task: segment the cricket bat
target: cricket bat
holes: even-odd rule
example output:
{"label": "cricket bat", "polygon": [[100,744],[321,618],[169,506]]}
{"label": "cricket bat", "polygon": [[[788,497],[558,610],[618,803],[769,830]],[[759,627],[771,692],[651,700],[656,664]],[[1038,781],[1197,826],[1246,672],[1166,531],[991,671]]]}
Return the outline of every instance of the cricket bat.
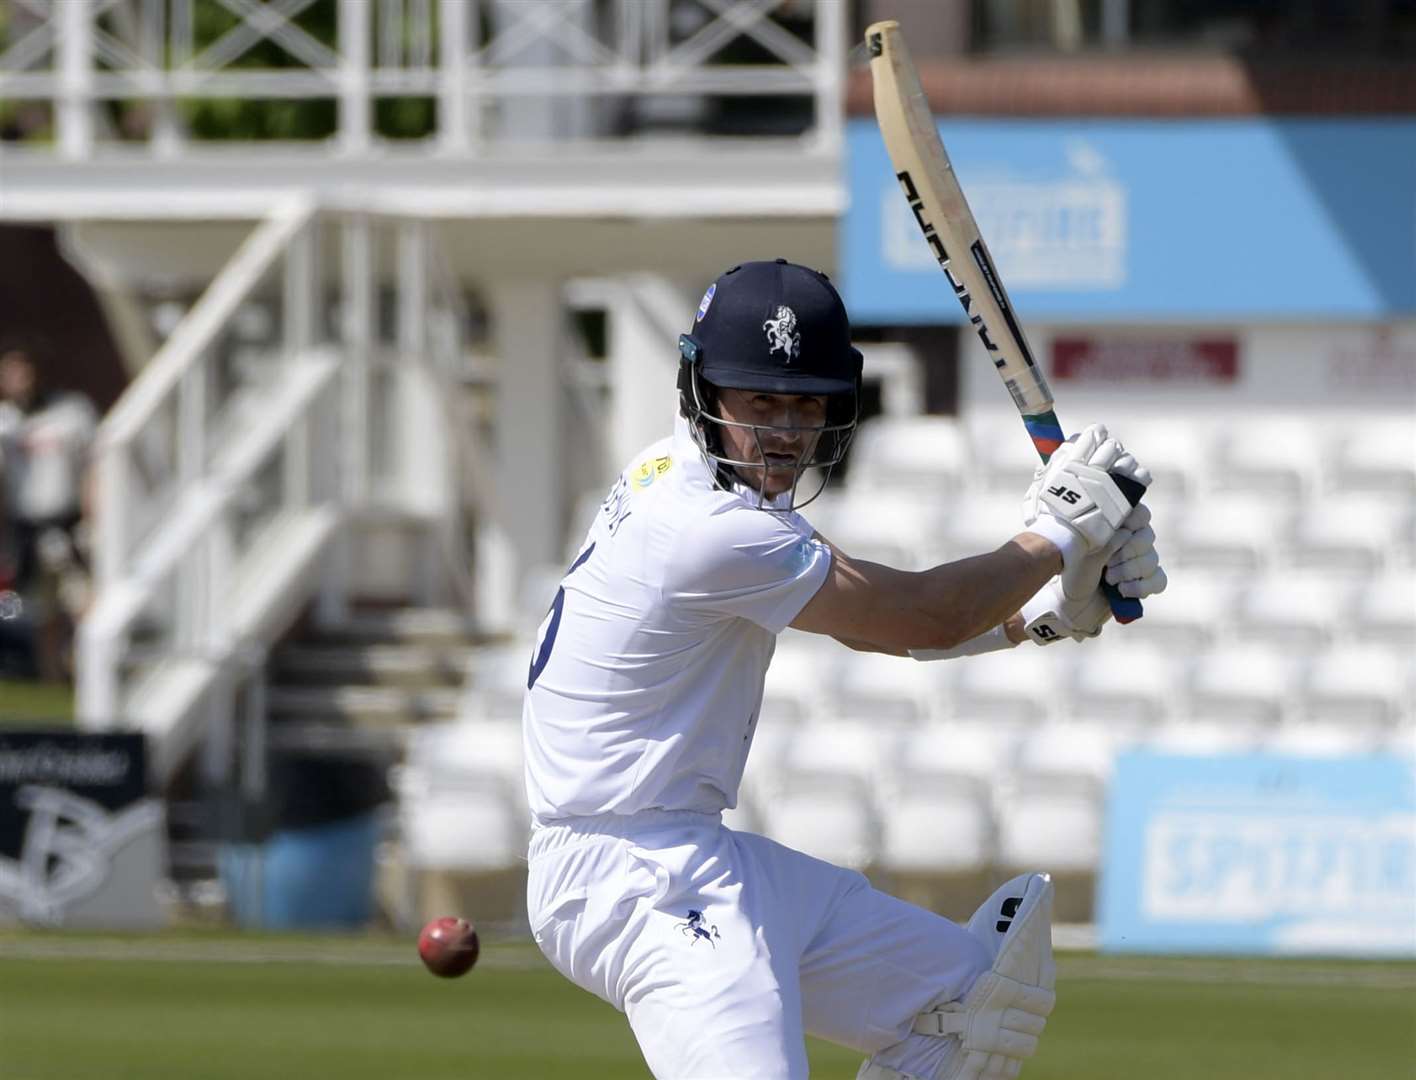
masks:
{"label": "cricket bat", "polygon": [[[1037,364],[943,146],[919,78],[895,20],[872,24],[865,33],[877,120],[900,187],[933,254],[1004,383],[1043,462],[1065,440],[1047,380]],[[1114,616],[1122,624],[1142,617],[1141,601],[1121,596],[1114,586],[1102,582]],[[1129,478],[1113,477],[1134,506],[1145,490]]]}

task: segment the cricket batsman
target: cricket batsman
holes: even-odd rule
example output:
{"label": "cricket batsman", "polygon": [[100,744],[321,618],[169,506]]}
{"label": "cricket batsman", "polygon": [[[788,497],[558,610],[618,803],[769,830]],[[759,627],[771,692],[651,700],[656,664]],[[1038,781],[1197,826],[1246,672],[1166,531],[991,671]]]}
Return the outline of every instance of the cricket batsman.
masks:
{"label": "cricket batsman", "polygon": [[1111,614],[1099,584],[1103,577],[1137,599],[1165,588],[1145,507],[1132,508],[1112,477],[1149,484],[1150,474],[1100,425],[1084,429],[1055,452],[1023,496],[1018,534],[992,552],[912,573],[855,559],[818,534],[799,512],[846,454],[857,424],[862,367],[842,301],[824,273],[779,260],[734,266],[709,286],[681,343],[675,432],[631,460],[608,494],[545,619],[532,657],[523,714],[527,786],[534,824],[529,850],[528,912],[537,943],[561,974],[625,1012],[651,1072],[662,1080],[800,1080],[808,1075],[806,1032],[861,1052],[863,1080],[967,1080],[1012,1077],[1035,1051],[1054,1002],[1050,880],[1045,873],[1024,874],[1001,887],[964,926],[875,889],[864,876],[722,824],[721,812],[735,806],[777,634],[788,626],[833,637],[852,649],[896,654],[906,663],[1095,637]]}

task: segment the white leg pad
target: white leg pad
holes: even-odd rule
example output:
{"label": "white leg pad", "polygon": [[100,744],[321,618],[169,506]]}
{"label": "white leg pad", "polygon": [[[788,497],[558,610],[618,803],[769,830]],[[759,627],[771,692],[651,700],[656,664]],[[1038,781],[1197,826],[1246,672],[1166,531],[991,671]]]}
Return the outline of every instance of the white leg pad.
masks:
{"label": "white leg pad", "polygon": [[968,931],[980,940],[994,957],[992,969],[982,974],[962,1000],[922,1013],[913,1024],[915,1033],[961,1039],[961,1052],[952,1057],[945,1074],[934,1080],[1010,1080],[1018,1075],[1022,1062],[1034,1054],[1049,1014],[1055,1005],[1055,966],[1051,949],[1051,910],[1053,887],[1047,874],[1024,874],[1004,885],[977,910],[968,925]]}

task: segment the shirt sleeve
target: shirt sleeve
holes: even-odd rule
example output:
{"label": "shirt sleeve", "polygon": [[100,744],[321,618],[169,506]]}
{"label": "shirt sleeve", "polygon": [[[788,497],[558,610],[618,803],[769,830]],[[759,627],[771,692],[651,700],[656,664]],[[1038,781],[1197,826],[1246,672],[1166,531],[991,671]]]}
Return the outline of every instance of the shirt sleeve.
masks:
{"label": "shirt sleeve", "polygon": [[775,634],[786,628],[821,586],[830,567],[830,549],[798,526],[805,523],[745,506],[723,509],[683,530],[665,579],[665,598],[682,609],[745,618]]}

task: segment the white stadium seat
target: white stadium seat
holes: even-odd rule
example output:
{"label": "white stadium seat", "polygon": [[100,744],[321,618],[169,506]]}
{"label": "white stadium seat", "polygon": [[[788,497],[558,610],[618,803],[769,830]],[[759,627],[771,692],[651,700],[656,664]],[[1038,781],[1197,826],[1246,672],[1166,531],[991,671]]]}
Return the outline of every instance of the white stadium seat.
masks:
{"label": "white stadium seat", "polygon": [[1028,785],[1037,781],[1072,780],[1093,784],[1100,793],[1110,776],[1121,740],[1103,724],[1079,722],[1057,722],[1048,724],[1025,737],[1019,748],[1015,775],[1020,783]]}
{"label": "white stadium seat", "polygon": [[[1125,632],[1139,640],[1157,645],[1178,657],[1190,655],[1206,646],[1228,629],[1242,594],[1232,573],[1216,574],[1193,568],[1168,567],[1169,583],[1165,592],[1146,601],[1144,617],[1141,621],[1126,628]],[[1103,639],[1115,633],[1115,628],[1107,627]],[[1162,562],[1168,562],[1168,556],[1162,546]]]}
{"label": "white stadium seat", "polygon": [[1300,723],[1280,726],[1263,741],[1262,748],[1271,753],[1304,757],[1339,757],[1370,754],[1380,747],[1380,735],[1377,729],[1357,725],[1334,723]]}
{"label": "white stadium seat", "polygon": [[1200,567],[1215,570],[1251,571],[1267,564],[1288,541],[1295,514],[1295,503],[1283,496],[1229,493],[1216,495],[1204,500],[1196,512],[1184,514],[1169,527],[1165,540],[1157,540],[1168,559],[1181,568]]}
{"label": "white stadium seat", "polygon": [[943,662],[954,666],[953,691],[949,705],[951,715],[1000,719],[1028,725],[1037,725],[1063,707],[1069,663],[1063,653],[1074,643],[1063,643],[1048,649],[1026,644],[1016,649]]}
{"label": "white stadium seat", "polygon": [[525,855],[528,828],[526,819],[516,799],[498,786],[489,784],[434,791],[402,798],[399,816],[404,856],[410,868],[469,872],[505,869],[516,865]]}
{"label": "white stadium seat", "polygon": [[997,859],[1000,865],[1010,870],[1044,867],[1055,873],[1094,871],[1100,863],[1103,810],[1101,797],[1090,785],[1051,781],[1038,781],[1019,786],[999,802]]}
{"label": "white stadium seat", "polygon": [[870,721],[846,720],[819,720],[795,727],[783,747],[777,763],[779,781],[785,784],[800,776],[838,780],[855,779],[872,788],[877,784],[883,769],[892,757],[897,738],[890,730]]}
{"label": "white stadium seat", "polygon": [[960,778],[991,785],[997,776],[1010,769],[1021,734],[1019,729],[984,721],[952,721],[915,729],[904,734],[898,744],[891,766],[891,781],[909,785],[916,778],[945,785]]}
{"label": "white stadium seat", "polygon": [[1164,609],[1170,599],[1169,592],[1154,599],[1141,623],[1127,629],[1109,625],[1098,641],[1085,643],[1075,659],[1075,678],[1071,689],[1069,713],[1077,719],[1102,720],[1125,726],[1135,726],[1159,722],[1170,710],[1181,695],[1187,660],[1185,653],[1145,641],[1134,642],[1129,639],[1146,635],[1156,612]]}
{"label": "white stadium seat", "polygon": [[823,711],[823,690],[825,666],[821,649],[784,636],[774,653],[765,678],[760,718],[771,723],[802,723]]}
{"label": "white stadium seat", "polygon": [[1233,720],[1199,720],[1189,718],[1167,722],[1149,732],[1144,745],[1151,752],[1176,755],[1217,756],[1250,752],[1256,748],[1266,733],[1266,728],[1251,722],[1237,722]]}
{"label": "white stadium seat", "polygon": [[1345,580],[1313,573],[1279,572],[1256,579],[1244,591],[1238,609],[1237,625],[1240,636],[1248,641],[1262,641],[1310,651],[1320,648],[1344,628],[1350,609],[1351,585]]}
{"label": "white stadium seat", "polygon": [[835,711],[842,717],[884,723],[920,723],[929,720],[941,707],[941,679],[935,669],[940,665],[884,654],[843,651],[839,664],[840,674],[834,690]]}
{"label": "white stadium seat", "polygon": [[901,790],[884,804],[881,813],[880,862],[891,870],[909,873],[951,873],[981,869],[988,864],[992,856],[994,840],[994,824],[987,790],[973,783],[922,785]]}
{"label": "white stadium seat", "polygon": [[1026,489],[1022,486],[1014,493],[990,493],[972,496],[959,500],[950,506],[943,521],[943,536],[953,557],[957,558],[986,553],[994,550],[1024,530],[1022,502]]}
{"label": "white stadium seat", "polygon": [[784,784],[775,791],[771,799],[760,804],[763,834],[799,851],[840,865],[858,868],[874,862],[878,845],[878,828],[866,787],[857,783],[798,778]]}
{"label": "white stadium seat", "polygon": [[478,648],[470,655],[458,712],[464,719],[490,719],[518,723],[520,719],[533,646],[529,640],[518,640],[508,644]]}
{"label": "white stadium seat", "polygon": [[937,503],[916,494],[890,492],[832,498],[818,513],[812,513],[814,505],[806,507],[806,517],[830,543],[852,557],[903,569],[923,569],[932,561],[931,556],[939,547],[941,530]]}
{"label": "white stadium seat", "polygon": [[921,494],[932,502],[947,497],[960,489],[969,473],[970,454],[967,436],[956,419],[948,416],[923,415],[906,417],[880,416],[862,423],[851,449],[848,486],[874,495],[878,492],[896,490]]}
{"label": "white stadium seat", "polygon": [[463,720],[455,722],[422,725],[413,729],[406,743],[404,771],[431,786],[447,783],[455,784],[466,778],[498,778],[518,787],[522,784],[523,744],[520,726],[491,721]]}
{"label": "white stadium seat", "polygon": [[1216,491],[1272,492],[1295,497],[1316,489],[1322,472],[1326,433],[1309,418],[1290,415],[1265,416],[1248,413],[1229,427],[1221,440],[1215,457],[1213,473]]}
{"label": "white stadium seat", "polygon": [[1363,573],[1377,571],[1384,565],[1395,565],[1411,559],[1414,501],[1404,495],[1369,494],[1335,494],[1309,503],[1299,515],[1289,546],[1290,561],[1297,567]]}
{"label": "white stadium seat", "polygon": [[1156,497],[1168,499],[1193,498],[1204,488],[1210,462],[1214,455],[1213,437],[1208,427],[1195,416],[1156,419],[1148,418],[1133,431],[1128,426],[1117,429],[1122,442],[1151,473]]}
{"label": "white stadium seat", "polygon": [[1011,497],[1019,504],[1041,460],[1016,412],[985,409],[972,411],[967,418],[967,428],[972,448],[973,472],[988,491]]}
{"label": "white stadium seat", "polygon": [[1397,722],[1404,712],[1410,712],[1414,662],[1410,649],[1372,644],[1354,645],[1321,652],[1306,666],[1303,693],[1303,716],[1312,721],[1347,722],[1351,724],[1388,724]]}
{"label": "white stadium seat", "polygon": [[395,772],[394,784],[399,796],[399,818],[404,856],[411,868],[468,872],[499,870],[516,865],[524,856],[530,818],[525,806],[520,730],[514,726],[491,722],[459,722],[418,728],[408,742],[406,763]]}
{"label": "white stadium seat", "polygon": [[1410,496],[1416,493],[1416,418],[1409,409],[1405,413],[1384,417],[1365,417],[1337,445],[1329,485],[1335,490],[1396,492]]}
{"label": "white stadium seat", "polygon": [[1359,592],[1354,621],[1354,631],[1359,637],[1395,646],[1416,647],[1416,574],[1408,571],[1385,574],[1366,583]]}
{"label": "white stadium seat", "polygon": [[1212,649],[1198,659],[1192,673],[1186,709],[1191,717],[1242,722],[1274,723],[1281,719],[1289,705],[1294,688],[1294,660],[1282,650],[1253,644],[1241,645],[1223,645]]}

